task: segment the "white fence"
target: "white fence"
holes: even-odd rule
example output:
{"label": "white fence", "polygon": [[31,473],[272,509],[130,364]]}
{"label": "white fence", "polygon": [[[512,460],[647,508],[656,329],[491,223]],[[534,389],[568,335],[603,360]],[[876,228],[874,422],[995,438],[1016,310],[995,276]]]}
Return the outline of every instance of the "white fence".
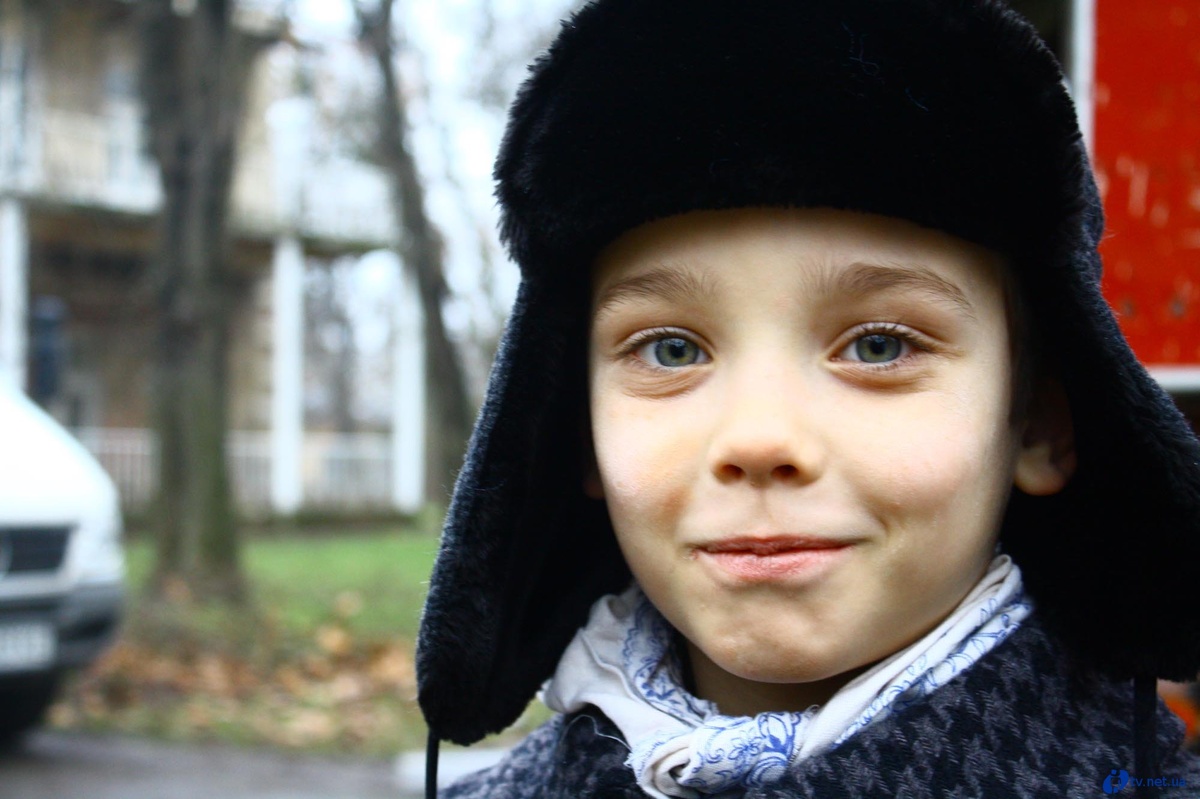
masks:
{"label": "white fence", "polygon": [[[339,434],[310,432],[305,435],[302,466],[303,508],[326,510],[377,510],[392,508],[390,435],[377,433]],[[80,428],[73,432],[114,479],[120,491],[123,507],[134,510],[144,509],[153,498],[157,484],[157,440],[153,431],[140,428]],[[237,503],[245,512],[265,513],[270,511],[270,436],[268,432],[232,431],[227,441],[230,475]]]}

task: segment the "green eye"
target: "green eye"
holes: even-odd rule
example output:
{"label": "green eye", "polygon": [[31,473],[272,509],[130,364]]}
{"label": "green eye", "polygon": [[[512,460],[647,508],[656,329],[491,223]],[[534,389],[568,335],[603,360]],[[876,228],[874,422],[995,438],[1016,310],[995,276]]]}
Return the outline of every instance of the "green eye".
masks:
{"label": "green eye", "polygon": [[885,363],[895,360],[900,357],[903,351],[904,342],[896,336],[881,334],[870,334],[856,340],[853,345],[853,350],[857,359],[866,363]]}
{"label": "green eye", "polygon": [[650,343],[647,349],[648,360],[656,365],[670,368],[689,366],[700,362],[703,356],[703,352],[695,343],[679,337],[668,337]]}

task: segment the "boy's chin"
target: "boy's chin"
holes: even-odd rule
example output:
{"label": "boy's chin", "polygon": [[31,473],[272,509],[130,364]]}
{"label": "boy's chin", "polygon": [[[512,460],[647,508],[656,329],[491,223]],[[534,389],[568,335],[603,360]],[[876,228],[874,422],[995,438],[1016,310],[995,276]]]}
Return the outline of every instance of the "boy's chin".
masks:
{"label": "boy's chin", "polygon": [[753,715],[763,712],[802,711],[814,705],[824,704],[831,696],[877,661],[860,662],[851,658],[820,654],[759,650],[748,657],[746,652],[714,652],[710,654],[689,642],[688,651],[692,688],[698,697],[715,702],[722,712],[729,715]]}

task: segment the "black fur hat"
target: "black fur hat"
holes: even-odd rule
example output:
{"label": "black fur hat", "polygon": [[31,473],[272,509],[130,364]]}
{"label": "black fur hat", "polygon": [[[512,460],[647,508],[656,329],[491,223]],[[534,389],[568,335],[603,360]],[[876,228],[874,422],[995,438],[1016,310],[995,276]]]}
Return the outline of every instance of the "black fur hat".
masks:
{"label": "black fur hat", "polygon": [[469,743],[512,722],[548,676],[596,597],[623,588],[629,580],[601,502],[585,498],[582,488],[586,441],[585,347],[588,271],[597,250],[621,233],[646,221],[694,210],[752,206],[835,207],[899,217],[985,245],[1005,255],[1016,271],[1034,320],[1039,347],[1066,389],[1074,424],[1079,467],[1063,493],[1036,498],[1013,492],[1002,535],[1046,624],[1082,663],[1121,678],[1136,675],[1186,679],[1200,671],[1200,612],[1194,571],[1200,563],[1200,446],[1169,398],[1136,361],[1100,291],[1101,206],[1059,65],[1029,24],[996,0],[595,0],[568,21],[551,49],[538,61],[514,105],[496,169],[505,240],[524,278],[448,518],[422,624],[418,650],[419,699],[434,737]]}

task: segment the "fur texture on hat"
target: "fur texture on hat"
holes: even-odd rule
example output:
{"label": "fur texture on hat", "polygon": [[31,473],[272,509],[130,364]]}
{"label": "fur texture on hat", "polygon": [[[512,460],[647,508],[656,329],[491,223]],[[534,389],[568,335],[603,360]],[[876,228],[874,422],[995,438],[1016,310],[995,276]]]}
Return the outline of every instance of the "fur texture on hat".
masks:
{"label": "fur texture on hat", "polygon": [[596,597],[623,587],[629,579],[601,502],[585,498],[582,487],[588,446],[585,381],[588,271],[599,248],[640,223],[693,210],[756,206],[833,207],[896,216],[988,246],[1008,258],[1032,312],[1040,356],[1064,385],[1073,417],[1079,468],[1059,495],[1033,498],[1014,491],[1000,540],[1022,569],[1045,625],[1064,640],[1081,665],[1124,678],[1136,674],[1186,679],[1200,671],[1200,610],[1191,569],[1200,561],[1200,446],[1169,398],[1134,359],[1099,288],[1102,209],[1058,64],[1029,24],[995,0],[597,0],[578,11],[534,68],[514,105],[496,169],[505,240],[524,277],[448,518],[417,646],[420,703],[435,736],[467,744],[512,723],[547,676]]}

